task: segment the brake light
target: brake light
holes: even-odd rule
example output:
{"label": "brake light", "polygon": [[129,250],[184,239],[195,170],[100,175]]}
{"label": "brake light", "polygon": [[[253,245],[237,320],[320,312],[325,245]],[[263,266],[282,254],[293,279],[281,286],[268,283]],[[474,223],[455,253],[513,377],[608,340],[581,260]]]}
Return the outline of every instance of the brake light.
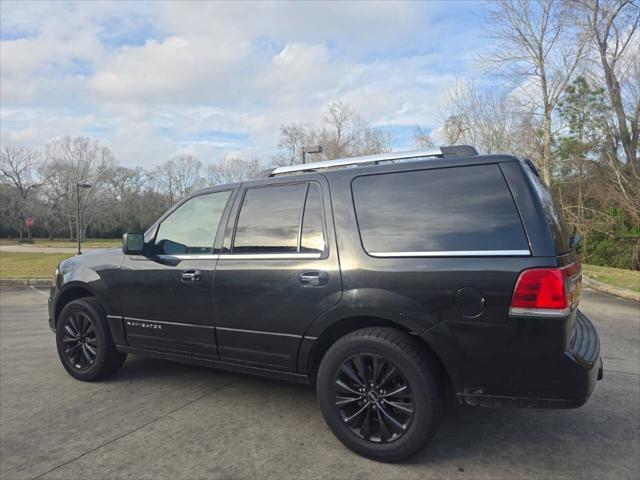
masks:
{"label": "brake light", "polygon": [[[577,305],[577,299],[579,280],[579,264],[573,264],[567,267],[559,268],[539,268],[526,270],[521,273],[516,283],[511,302],[510,315],[517,316],[565,316],[570,313],[573,305]],[[576,281],[571,278],[576,275]]]}

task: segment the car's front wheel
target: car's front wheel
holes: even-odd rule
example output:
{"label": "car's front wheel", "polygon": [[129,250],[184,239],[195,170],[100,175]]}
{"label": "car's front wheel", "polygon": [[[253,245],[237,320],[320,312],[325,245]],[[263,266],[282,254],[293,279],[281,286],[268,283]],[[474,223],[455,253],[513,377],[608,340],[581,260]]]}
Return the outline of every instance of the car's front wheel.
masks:
{"label": "car's front wheel", "polygon": [[116,350],[106,323],[106,316],[99,302],[92,298],[82,298],[70,302],[61,310],[56,323],[56,340],[58,355],[64,367],[70,375],[77,379],[85,381],[91,381],[111,375],[121,367],[127,355]]}
{"label": "car's front wheel", "polygon": [[322,412],[327,423],[339,440],[348,447],[363,456],[382,461],[398,461],[413,455],[423,448],[437,428],[440,412],[440,396],[436,365],[417,341],[407,334],[391,328],[372,327],[355,331],[339,339],[326,353],[319,368],[317,380],[317,392]]}

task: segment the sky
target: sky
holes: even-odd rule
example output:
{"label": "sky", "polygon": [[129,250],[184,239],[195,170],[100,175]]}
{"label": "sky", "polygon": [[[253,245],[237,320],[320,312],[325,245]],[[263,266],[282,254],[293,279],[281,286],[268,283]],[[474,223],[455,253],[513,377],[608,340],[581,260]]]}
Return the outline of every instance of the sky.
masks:
{"label": "sky", "polygon": [[277,152],[280,125],[293,122],[321,123],[327,104],[336,100],[350,103],[369,123],[392,131],[395,149],[411,148],[415,124],[431,130],[441,123],[447,93],[457,80],[470,80],[479,75],[475,60],[488,41],[482,34],[486,3],[461,1],[325,2],[141,2],[125,1],[37,2],[1,0],[0,5],[0,130],[1,142],[42,148],[46,143],[66,135],[89,135],[110,148],[121,165],[152,168],[173,155],[190,152],[205,162],[215,162],[227,157],[255,157],[267,160]]}

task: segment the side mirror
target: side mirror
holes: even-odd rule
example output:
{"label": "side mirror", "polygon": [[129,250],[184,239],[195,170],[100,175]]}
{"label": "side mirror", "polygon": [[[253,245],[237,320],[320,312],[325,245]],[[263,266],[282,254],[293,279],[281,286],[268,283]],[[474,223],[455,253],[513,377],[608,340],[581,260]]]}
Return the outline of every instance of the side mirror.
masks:
{"label": "side mirror", "polygon": [[122,249],[124,254],[131,255],[142,255],[144,252],[144,234],[140,233],[124,233],[122,239]]}

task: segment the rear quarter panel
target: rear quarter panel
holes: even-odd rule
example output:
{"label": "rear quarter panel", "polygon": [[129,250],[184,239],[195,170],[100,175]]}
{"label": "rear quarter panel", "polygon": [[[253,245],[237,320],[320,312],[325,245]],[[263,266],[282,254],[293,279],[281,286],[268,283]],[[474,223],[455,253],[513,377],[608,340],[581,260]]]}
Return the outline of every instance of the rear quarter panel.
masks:
{"label": "rear quarter panel", "polygon": [[[339,305],[318,319],[309,330],[308,335],[318,336],[331,324],[351,316],[381,316],[398,324],[424,339],[440,357],[457,390],[461,391],[481,385],[485,392],[500,390],[506,384],[517,385],[522,372],[516,364],[527,365],[533,357],[538,361],[548,352],[559,352],[565,342],[562,323],[548,324],[543,328],[535,321],[513,321],[508,315],[512,292],[519,273],[526,268],[557,265],[558,260],[554,255],[546,256],[553,244],[545,235],[544,224],[540,224],[536,206],[526,191],[516,196],[520,214],[536,219],[534,225],[526,231],[533,255],[506,257],[443,257],[380,258],[368,255],[362,247],[351,191],[351,181],[355,175],[337,174],[331,177],[331,192],[343,280],[343,297]],[[481,313],[471,318],[462,314],[454,300],[457,291],[465,286],[480,290],[486,302]],[[518,162],[505,162],[512,178],[522,182]],[[527,188],[523,183],[516,188]]]}

